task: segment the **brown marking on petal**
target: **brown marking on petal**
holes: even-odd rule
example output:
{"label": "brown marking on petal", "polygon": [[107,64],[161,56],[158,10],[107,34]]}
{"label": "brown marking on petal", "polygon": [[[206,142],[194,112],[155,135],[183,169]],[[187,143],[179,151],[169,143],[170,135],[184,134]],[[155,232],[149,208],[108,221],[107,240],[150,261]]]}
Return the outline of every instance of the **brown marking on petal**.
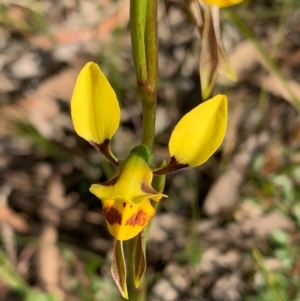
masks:
{"label": "brown marking on petal", "polygon": [[130,209],[132,209],[133,205],[130,205]]}
{"label": "brown marking on petal", "polygon": [[89,141],[90,144],[98,151],[102,153],[107,153],[108,148],[110,141],[109,139],[105,139],[101,144],[96,143],[92,141]]}
{"label": "brown marking on petal", "polygon": [[141,188],[145,193],[153,194],[157,194],[158,192],[150,186],[149,187],[146,183],[142,183]]}
{"label": "brown marking on petal", "polygon": [[106,186],[110,186],[116,184],[116,183],[119,179],[119,176],[116,176],[111,179],[105,182],[101,183],[101,185]]}
{"label": "brown marking on petal", "polygon": [[126,206],[126,203],[124,201],[123,203],[123,208],[127,207]]}
{"label": "brown marking on petal", "polygon": [[184,168],[189,167],[189,165],[188,164],[184,164],[180,163],[176,160],[175,156],[172,156],[169,163],[163,167],[154,171],[153,173],[155,176],[160,175],[164,175],[171,172]]}
{"label": "brown marking on petal", "polygon": [[89,142],[96,150],[100,152],[105,156],[107,160],[115,166],[118,167],[119,165],[119,164],[116,160],[111,154],[109,147],[110,139],[106,139],[100,144],[96,143],[92,141],[89,141]]}
{"label": "brown marking on petal", "polygon": [[119,211],[114,208],[113,206],[107,207],[104,206],[103,209],[104,215],[107,221],[110,225],[118,224],[121,225],[122,223],[122,216]]}
{"label": "brown marking on petal", "polygon": [[131,225],[129,226],[133,226],[137,225],[142,227],[146,225],[148,223],[152,216],[150,216],[143,211],[144,210],[139,209],[137,213],[133,214],[132,216],[128,218],[125,224],[126,226]]}

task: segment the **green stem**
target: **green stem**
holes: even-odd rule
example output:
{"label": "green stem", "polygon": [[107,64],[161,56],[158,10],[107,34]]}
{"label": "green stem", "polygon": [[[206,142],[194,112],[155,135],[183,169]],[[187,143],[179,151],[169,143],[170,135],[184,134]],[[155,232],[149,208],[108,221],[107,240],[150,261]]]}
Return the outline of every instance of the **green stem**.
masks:
{"label": "green stem", "polygon": [[147,145],[151,150],[153,146],[154,137],[155,133],[155,129],[156,109],[156,101],[150,102],[144,101],[142,99],[142,113],[143,117],[142,134],[142,144],[143,144]]}
{"label": "green stem", "polygon": [[158,63],[158,47],[157,24],[157,0],[152,0],[147,3],[146,27],[146,34],[145,38],[146,50],[147,74],[147,79],[151,89],[154,99],[151,101],[156,102],[157,83]]}
{"label": "green stem", "polygon": [[154,137],[156,110],[157,88],[158,53],[157,30],[157,0],[131,0],[130,11],[130,23],[133,57],[134,59],[137,81],[141,98],[143,119],[142,142],[152,149]]}
{"label": "green stem", "polygon": [[147,82],[147,67],[146,62],[145,39],[145,30],[146,22],[147,4],[147,0],[130,0],[130,26],[132,46],[132,50],[137,80],[139,82]]}
{"label": "green stem", "polygon": [[157,91],[158,55],[158,48],[157,25],[157,0],[151,0],[147,2],[146,26],[145,43],[146,54],[147,70],[147,82],[138,82],[140,89],[142,106],[143,116],[143,120],[142,143],[146,145],[152,150],[154,140],[155,130],[156,111]]}
{"label": "green stem", "polygon": [[[130,0],[130,24],[132,47],[133,56],[135,67],[137,82],[141,98],[143,122],[142,125],[142,143],[146,145],[152,150],[154,140],[156,112],[157,88],[158,53],[157,30],[157,0]],[[136,237],[126,242],[128,252],[127,261],[129,279],[128,280],[129,297],[131,301],[142,301],[146,300],[146,282],[142,280],[137,290],[134,285],[134,251],[137,240]]]}

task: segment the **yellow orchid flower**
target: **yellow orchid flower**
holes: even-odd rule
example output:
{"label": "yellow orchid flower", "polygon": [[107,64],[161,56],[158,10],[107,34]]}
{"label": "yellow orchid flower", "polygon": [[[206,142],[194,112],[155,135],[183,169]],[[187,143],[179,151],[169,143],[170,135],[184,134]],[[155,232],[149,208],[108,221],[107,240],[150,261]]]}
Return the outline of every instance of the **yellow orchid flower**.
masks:
{"label": "yellow orchid flower", "polygon": [[126,160],[121,163],[118,168],[115,176],[110,180],[101,184],[94,184],[90,187],[90,191],[103,201],[103,210],[110,233],[118,240],[126,240],[135,236],[148,224],[155,212],[149,200],[159,201],[163,197],[167,196],[154,190],[151,185],[153,174],[150,167],[151,159],[148,148],[144,145],[139,145],[132,150]]}
{"label": "yellow orchid flower", "polygon": [[189,166],[197,166],[208,160],[221,144],[225,135],[227,123],[227,97],[223,95],[218,95],[199,105],[184,116],[175,127],[170,138],[169,145],[170,159],[168,163],[160,168],[151,168],[152,154],[146,145],[140,145],[134,148],[124,161],[118,161],[112,153],[109,147],[109,143],[117,129],[120,121],[120,108],[113,89],[97,64],[90,62],[81,71],[76,82],[71,102],[71,114],[74,127],[77,134],[89,142],[113,164],[117,166],[117,172],[113,178],[104,183],[91,185],[90,191],[102,200],[104,214],[109,231],[116,239],[121,241],[130,239],[140,233],[154,215],[155,211],[151,204],[150,200],[157,201],[167,196],[155,190],[151,185],[153,176],[165,174]]}

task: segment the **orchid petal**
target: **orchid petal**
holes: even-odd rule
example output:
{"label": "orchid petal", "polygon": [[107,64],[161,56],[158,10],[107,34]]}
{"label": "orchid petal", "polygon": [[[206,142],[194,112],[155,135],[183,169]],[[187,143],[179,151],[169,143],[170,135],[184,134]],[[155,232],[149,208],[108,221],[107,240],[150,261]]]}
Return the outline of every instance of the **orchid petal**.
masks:
{"label": "orchid petal", "polygon": [[197,166],[205,162],[215,152],[222,142],[225,135],[227,124],[227,97],[224,95],[218,95],[204,102],[185,115],[178,123],[172,133],[169,143],[169,150],[171,158],[173,157],[180,164],[186,164],[189,166]]}
{"label": "orchid petal", "polygon": [[124,202],[117,200],[103,200],[103,210],[106,220],[109,231],[114,238],[118,240],[127,240],[132,238],[142,231],[147,225],[155,213],[155,211],[151,204],[149,199],[147,199],[140,205],[134,205]]}
{"label": "orchid petal", "polygon": [[90,187],[90,191],[103,201],[108,199],[113,200],[124,201],[132,205],[140,205],[148,198],[158,201],[165,195],[155,190],[151,185],[153,177],[152,171],[147,161],[147,153],[137,151],[145,148],[142,144],[132,150],[127,159],[120,164],[114,177],[105,183],[99,184],[94,184]]}
{"label": "orchid petal", "polygon": [[110,140],[118,128],[120,120],[120,109],[116,95],[113,89],[97,64],[90,62],[84,66],[79,75],[76,82],[71,102],[71,114],[75,130],[79,136],[90,142],[100,145],[106,140]]}

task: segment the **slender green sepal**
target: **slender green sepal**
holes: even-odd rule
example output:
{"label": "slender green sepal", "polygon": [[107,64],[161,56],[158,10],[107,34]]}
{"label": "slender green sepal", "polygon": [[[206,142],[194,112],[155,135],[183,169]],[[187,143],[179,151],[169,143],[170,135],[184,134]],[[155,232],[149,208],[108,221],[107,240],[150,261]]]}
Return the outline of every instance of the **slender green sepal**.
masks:
{"label": "slender green sepal", "polygon": [[[165,176],[160,176],[162,175],[154,177],[152,184],[153,188],[154,186],[155,188],[158,192],[163,192],[164,190],[165,184],[165,180],[166,180]],[[162,161],[164,162],[160,165],[163,166],[164,166],[166,161]]]}
{"label": "slender green sepal", "polygon": [[219,73],[224,75],[227,76],[228,79],[232,81],[237,81],[237,76],[230,63],[229,60],[227,53],[224,47],[221,43],[219,43],[218,48],[219,66]]}
{"label": "slender green sepal", "polygon": [[134,273],[134,285],[137,289],[143,276],[146,270],[146,261],[145,244],[144,231],[141,231],[136,238],[135,242],[134,253],[133,251]]}
{"label": "slender green sepal", "polygon": [[[163,192],[165,187],[166,177],[165,175],[158,175],[153,178],[152,184],[155,189],[160,192]],[[144,234],[145,240],[144,238],[145,243],[145,245],[148,238],[150,229],[151,228],[152,220],[151,220],[144,231],[145,231]],[[160,203],[161,202],[152,202],[152,206],[156,212]],[[166,165],[166,161],[164,160],[161,165],[161,168]]]}
{"label": "slender green sepal", "polygon": [[225,50],[221,36],[220,22],[220,11],[219,7],[215,6],[214,6],[212,7],[211,8],[211,12],[212,20],[214,28],[216,40],[218,45],[218,70],[220,74],[222,74],[232,81],[236,81],[237,77],[233,69],[230,64],[227,54],[226,50]]}
{"label": "slender green sepal", "polygon": [[112,276],[121,293],[124,298],[128,299],[128,293],[126,279],[127,275],[125,259],[124,257],[123,242],[118,240],[114,240],[113,251],[113,255],[111,269]]}
{"label": "slender green sepal", "polygon": [[[152,185],[158,192],[163,192],[165,187],[166,177],[165,175],[158,175],[153,178]],[[156,211],[159,204],[159,202],[153,202],[152,205]],[[164,160],[161,165],[161,168],[166,165],[166,161]],[[150,229],[150,226],[148,226],[148,229]],[[146,238],[146,240],[148,236],[147,234]],[[147,233],[148,235],[148,230]]]}

